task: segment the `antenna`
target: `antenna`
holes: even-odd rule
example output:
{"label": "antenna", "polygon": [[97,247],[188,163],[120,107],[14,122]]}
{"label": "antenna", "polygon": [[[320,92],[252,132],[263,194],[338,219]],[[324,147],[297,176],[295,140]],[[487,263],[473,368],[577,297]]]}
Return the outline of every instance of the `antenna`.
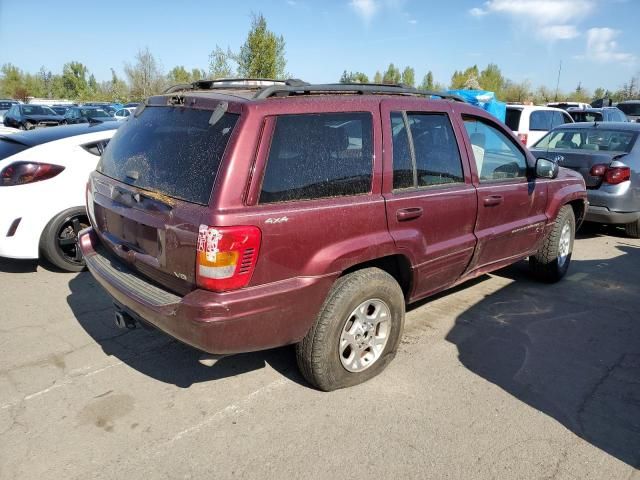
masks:
{"label": "antenna", "polygon": [[559,85],[562,67],[562,61],[560,61],[558,73],[556,89],[555,94],[555,99],[556,103],[558,101],[558,97]]}

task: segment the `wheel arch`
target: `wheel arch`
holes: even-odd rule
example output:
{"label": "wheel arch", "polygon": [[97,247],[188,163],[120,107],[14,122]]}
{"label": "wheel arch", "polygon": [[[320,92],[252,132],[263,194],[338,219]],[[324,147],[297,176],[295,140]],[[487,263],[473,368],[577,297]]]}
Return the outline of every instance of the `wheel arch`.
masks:
{"label": "wheel arch", "polygon": [[401,254],[393,254],[368,260],[351,266],[341,272],[340,277],[344,276],[350,273],[366,268],[378,268],[388,273],[397,281],[401,288],[406,300],[410,297],[414,285],[413,272],[409,258]]}

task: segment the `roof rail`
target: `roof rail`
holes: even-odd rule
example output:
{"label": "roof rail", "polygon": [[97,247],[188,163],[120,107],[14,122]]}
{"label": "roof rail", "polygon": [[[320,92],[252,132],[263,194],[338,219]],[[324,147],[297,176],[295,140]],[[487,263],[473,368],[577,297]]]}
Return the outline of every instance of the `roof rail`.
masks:
{"label": "roof rail", "polygon": [[220,78],[218,79],[208,79],[200,80],[190,83],[177,84],[166,89],[163,93],[165,94],[188,90],[212,90],[216,89],[235,90],[258,90],[273,86],[296,86],[309,85],[305,82],[298,79],[294,79],[280,80],[264,78]]}
{"label": "roof rail", "polygon": [[440,92],[421,90],[401,84],[381,84],[359,83],[319,84],[309,84],[304,82],[301,84],[295,84],[275,85],[269,86],[260,90],[254,95],[253,99],[264,99],[272,97],[278,97],[315,94],[330,93],[361,94],[385,94],[415,96],[426,96],[430,97],[434,96],[449,100],[465,102],[463,98],[457,95]]}

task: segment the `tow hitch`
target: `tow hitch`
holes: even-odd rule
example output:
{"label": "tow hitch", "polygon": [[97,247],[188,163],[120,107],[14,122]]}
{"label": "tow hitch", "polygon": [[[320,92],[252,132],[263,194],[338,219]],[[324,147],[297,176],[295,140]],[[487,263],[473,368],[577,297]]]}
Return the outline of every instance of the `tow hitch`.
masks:
{"label": "tow hitch", "polygon": [[136,321],[132,316],[116,307],[114,317],[115,323],[118,328],[125,329],[136,329]]}

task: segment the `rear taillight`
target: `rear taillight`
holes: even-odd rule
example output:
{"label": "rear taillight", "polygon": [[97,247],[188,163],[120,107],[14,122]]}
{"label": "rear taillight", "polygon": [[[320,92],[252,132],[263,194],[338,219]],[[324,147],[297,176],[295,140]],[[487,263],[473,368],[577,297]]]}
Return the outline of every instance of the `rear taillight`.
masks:
{"label": "rear taillight", "polygon": [[610,166],[603,164],[598,164],[591,166],[590,175],[596,177],[603,177],[602,181],[605,183],[615,185],[631,179],[631,172],[630,167],[626,166]]}
{"label": "rear taillight", "polygon": [[525,147],[527,144],[528,138],[528,134],[524,133],[518,133],[517,136],[518,138]]}
{"label": "rear taillight", "polygon": [[625,181],[630,180],[631,174],[631,169],[627,166],[622,167],[608,167],[603,180],[606,183],[616,185],[614,184],[619,184]]}
{"label": "rear taillight", "polygon": [[196,269],[196,282],[199,288],[220,292],[238,289],[246,286],[249,282],[257,262],[261,238],[261,231],[255,226],[213,227],[201,225],[199,230],[197,250]]}
{"label": "rear taillight", "polygon": [[10,186],[26,184],[44,180],[54,177],[64,170],[62,166],[43,163],[27,162],[17,162],[9,165],[0,172],[0,186]]}

